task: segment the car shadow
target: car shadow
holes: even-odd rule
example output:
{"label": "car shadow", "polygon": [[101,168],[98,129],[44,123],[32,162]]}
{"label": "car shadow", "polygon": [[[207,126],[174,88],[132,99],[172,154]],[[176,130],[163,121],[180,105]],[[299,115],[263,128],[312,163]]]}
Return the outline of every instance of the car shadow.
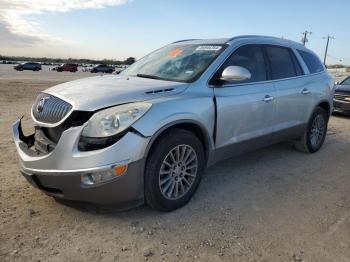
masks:
{"label": "car shadow", "polygon": [[350,114],[347,114],[339,112],[333,112],[332,115],[334,117],[346,119],[350,119]]}
{"label": "car shadow", "polygon": [[[276,170],[272,169],[272,172],[260,171],[261,167],[267,168],[265,164],[274,161],[279,166],[285,162],[290,157],[298,159],[294,162],[297,166],[299,162],[303,162],[306,154],[295,150],[291,141],[278,144],[226,160],[222,161],[207,169],[203,176],[202,181],[197,191],[190,202],[185,206],[177,210],[170,213],[170,214],[184,214],[190,212],[209,212],[208,208],[215,213],[221,209],[232,208],[233,199],[235,203],[240,202],[240,198],[245,197],[250,192],[255,185],[259,186],[261,182],[272,181],[272,187],[274,182],[278,180],[279,174],[283,178],[283,175],[291,176],[293,170],[280,174],[280,170]],[[154,210],[145,205],[130,209],[122,209],[112,206],[106,206],[63,200],[56,200],[61,204],[92,215],[108,217],[125,217],[137,219],[143,219],[151,217],[167,216],[169,213],[165,213]],[[271,191],[279,191],[279,188],[272,188]],[[297,183],[301,181],[296,180],[291,183]]]}

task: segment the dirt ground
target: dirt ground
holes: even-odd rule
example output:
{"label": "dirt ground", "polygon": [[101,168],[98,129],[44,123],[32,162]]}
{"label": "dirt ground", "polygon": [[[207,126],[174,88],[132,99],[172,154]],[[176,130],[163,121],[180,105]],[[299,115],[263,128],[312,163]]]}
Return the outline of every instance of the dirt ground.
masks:
{"label": "dirt ground", "polygon": [[25,120],[26,129],[30,127],[29,111],[32,103],[38,92],[50,86],[73,79],[90,76],[90,73],[67,73],[49,72],[46,67],[42,72],[15,72],[11,66],[0,65],[0,257],[1,261],[199,261],[350,261],[350,117],[332,116],[329,126],[329,131],[323,150],[313,155],[298,152],[288,143],[280,144],[220,163],[206,171],[198,191],[188,205],[172,213],[159,213],[145,206],[125,212],[96,208],[74,207],[57,202],[29,185],[20,174],[11,133],[11,124],[19,116],[26,114]]}

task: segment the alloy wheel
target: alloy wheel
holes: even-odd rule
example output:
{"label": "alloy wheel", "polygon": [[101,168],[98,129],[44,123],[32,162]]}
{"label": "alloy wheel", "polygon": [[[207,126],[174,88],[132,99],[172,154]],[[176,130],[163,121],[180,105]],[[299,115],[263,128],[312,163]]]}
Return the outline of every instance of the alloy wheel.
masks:
{"label": "alloy wheel", "polygon": [[195,180],[197,174],[198,164],[198,158],[196,153],[194,149],[190,146],[185,144],[181,144],[171,149],[164,159],[161,166],[159,173],[159,185],[162,195],[166,198],[170,200],[175,200],[179,199],[185,195],[191,188]]}
{"label": "alloy wheel", "polygon": [[318,147],[322,140],[325,133],[325,120],[323,116],[319,114],[314,119],[312,123],[310,135],[310,140],[311,144],[314,148]]}

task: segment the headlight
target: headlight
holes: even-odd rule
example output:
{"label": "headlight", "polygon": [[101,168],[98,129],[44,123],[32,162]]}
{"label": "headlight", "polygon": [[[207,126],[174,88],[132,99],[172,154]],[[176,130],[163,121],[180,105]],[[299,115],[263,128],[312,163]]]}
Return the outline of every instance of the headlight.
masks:
{"label": "headlight", "polygon": [[107,137],[115,135],[123,131],[129,127],[146,113],[150,108],[152,104],[148,103],[129,103],[131,104],[126,104],[109,108],[95,113],[89,120],[84,128],[82,132],[82,136],[87,137]]}

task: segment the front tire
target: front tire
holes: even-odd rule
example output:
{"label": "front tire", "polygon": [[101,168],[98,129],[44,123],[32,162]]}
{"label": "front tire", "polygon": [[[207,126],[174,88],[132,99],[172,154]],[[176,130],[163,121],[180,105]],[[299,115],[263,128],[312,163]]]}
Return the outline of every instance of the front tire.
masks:
{"label": "front tire", "polygon": [[327,113],[324,109],[320,107],[316,107],[316,108],[313,112],[306,129],[303,135],[300,139],[296,144],[296,148],[301,151],[308,153],[314,153],[318,151],[322,146],[324,142],[327,133],[328,123],[329,118]]}
{"label": "front tire", "polygon": [[186,130],[178,129],[173,129],[158,139],[150,152],[146,165],[145,174],[145,199],[147,204],[153,208],[162,211],[171,211],[181,207],[188,203],[198,187],[205,168],[205,156],[203,146],[200,140],[192,133]]}

